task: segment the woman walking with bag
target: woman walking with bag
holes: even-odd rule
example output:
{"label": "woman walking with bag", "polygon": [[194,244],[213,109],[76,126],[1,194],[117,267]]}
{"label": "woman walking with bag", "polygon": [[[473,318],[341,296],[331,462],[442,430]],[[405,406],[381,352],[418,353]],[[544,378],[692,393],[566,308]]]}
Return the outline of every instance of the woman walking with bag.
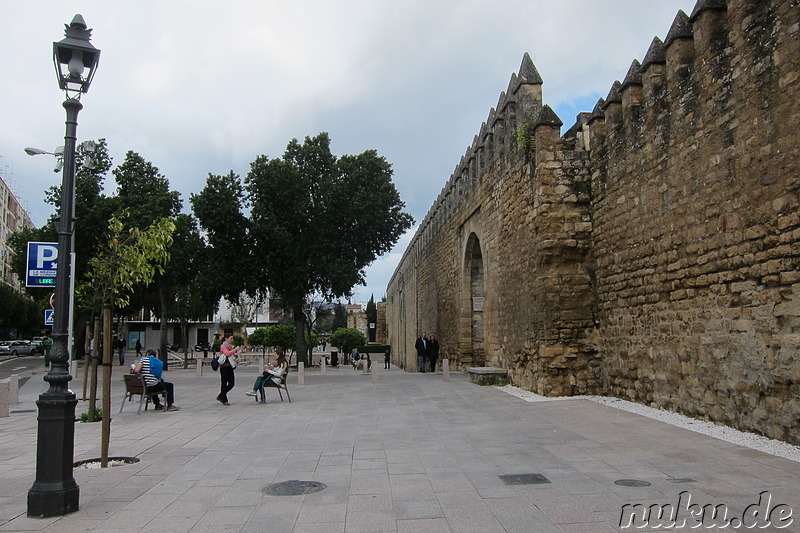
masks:
{"label": "woman walking with bag", "polygon": [[231,405],[228,401],[227,393],[235,387],[235,379],[234,370],[237,365],[238,356],[241,349],[233,346],[233,335],[228,335],[220,347],[221,353],[218,358],[220,364],[219,369],[221,380],[221,386],[220,393],[216,399],[224,405]]}

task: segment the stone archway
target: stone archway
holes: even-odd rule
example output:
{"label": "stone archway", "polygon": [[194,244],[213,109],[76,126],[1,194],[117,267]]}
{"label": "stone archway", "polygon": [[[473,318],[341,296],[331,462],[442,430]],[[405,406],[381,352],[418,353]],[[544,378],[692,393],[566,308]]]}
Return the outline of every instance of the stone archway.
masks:
{"label": "stone archway", "polygon": [[486,352],[484,344],[484,303],[485,299],[484,264],[480,242],[476,234],[472,232],[467,240],[464,259],[464,280],[463,289],[461,331],[462,335],[461,348],[462,366],[486,366]]}

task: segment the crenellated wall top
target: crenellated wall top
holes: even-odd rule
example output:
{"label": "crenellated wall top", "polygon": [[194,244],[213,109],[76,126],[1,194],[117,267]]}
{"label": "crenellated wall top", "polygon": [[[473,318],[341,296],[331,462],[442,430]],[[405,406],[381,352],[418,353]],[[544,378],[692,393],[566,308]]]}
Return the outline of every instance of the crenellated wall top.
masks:
{"label": "crenellated wall top", "polygon": [[548,106],[548,114],[542,114],[541,88],[543,81],[529,54],[525,53],[518,73],[512,73],[507,90],[500,93],[496,106],[491,108],[488,115],[449,178],[420,224],[402,259],[418,247],[421,238],[436,216],[447,216],[455,206],[464,198],[471,188],[480,183],[484,172],[511,150],[515,149],[517,130],[529,124],[535,125],[536,121],[545,120],[549,124],[562,122]]}
{"label": "crenellated wall top", "polygon": [[[496,106],[491,108],[488,115],[431,207],[422,221],[405,254],[418,249],[420,239],[432,226],[437,217],[449,217],[456,206],[466,198],[473,187],[482,186],[485,173],[499,163],[511,164],[510,154],[517,150],[517,133],[524,127],[535,128],[536,124],[560,125],[561,121],[550,108],[543,108],[541,90],[543,81],[529,54],[525,52],[518,72],[512,74],[506,91],[501,91]],[[647,92],[645,81],[653,74],[660,76],[665,65],[672,61],[674,68],[681,68],[694,60],[695,54],[697,25],[720,25],[725,23],[725,17],[703,17],[706,12],[722,13],[728,9],[727,0],[698,0],[690,18],[684,11],[678,11],[663,42],[658,36],[653,38],[642,62],[634,58],[622,82],[615,80],[605,98],[600,98],[591,113],[581,113],[576,124],[568,131],[587,129],[586,146],[595,146],[594,139],[607,140],[602,130],[608,122],[621,126],[625,120],[633,120],[623,111],[626,106],[646,104],[651,95],[642,93],[643,88]],[[724,27],[709,28],[713,32],[723,31]]]}

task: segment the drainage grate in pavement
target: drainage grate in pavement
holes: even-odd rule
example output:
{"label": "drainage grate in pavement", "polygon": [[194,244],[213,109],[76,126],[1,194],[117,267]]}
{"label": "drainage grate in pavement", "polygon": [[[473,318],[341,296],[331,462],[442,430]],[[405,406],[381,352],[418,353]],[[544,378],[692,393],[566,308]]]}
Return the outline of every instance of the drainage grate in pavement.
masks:
{"label": "drainage grate in pavement", "polygon": [[24,409],[22,410],[18,410],[10,411],[11,414],[20,413],[34,413],[38,411],[34,409],[28,410],[24,410]]}
{"label": "drainage grate in pavement", "polygon": [[669,478],[668,481],[674,483],[691,483],[696,482],[696,480],[692,478]]}
{"label": "drainage grate in pavement", "polygon": [[642,480],[630,479],[621,479],[614,481],[615,485],[630,487],[646,487],[651,485],[651,483]]}
{"label": "drainage grate in pavement", "polygon": [[544,475],[536,473],[527,473],[524,474],[500,475],[499,478],[507,485],[520,485],[543,484],[551,483]]}
{"label": "drainage grate in pavement", "polygon": [[322,482],[310,481],[291,480],[283,482],[275,483],[262,487],[261,491],[266,494],[276,496],[290,496],[312,494],[324,490],[328,486]]}

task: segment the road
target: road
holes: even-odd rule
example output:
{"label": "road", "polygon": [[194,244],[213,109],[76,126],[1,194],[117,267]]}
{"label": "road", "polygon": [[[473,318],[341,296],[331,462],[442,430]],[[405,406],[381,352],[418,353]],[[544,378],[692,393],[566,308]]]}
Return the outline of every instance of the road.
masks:
{"label": "road", "polygon": [[20,379],[20,387],[35,374],[43,376],[46,372],[43,361],[43,356],[38,355],[36,356],[24,356],[20,357],[12,356],[4,356],[0,357],[0,380],[7,378],[13,374],[17,374]]}

